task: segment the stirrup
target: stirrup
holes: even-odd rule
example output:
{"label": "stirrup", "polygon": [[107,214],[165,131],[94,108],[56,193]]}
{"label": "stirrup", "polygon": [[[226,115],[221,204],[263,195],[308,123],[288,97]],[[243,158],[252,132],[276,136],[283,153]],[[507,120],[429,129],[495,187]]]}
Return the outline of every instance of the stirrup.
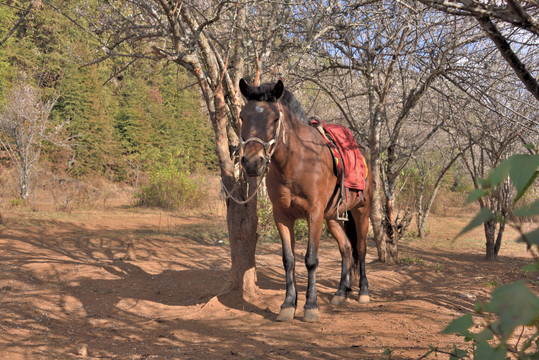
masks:
{"label": "stirrup", "polygon": [[348,221],[349,219],[347,210],[345,209],[344,213],[342,214],[343,215],[339,214],[339,209],[341,205],[343,200],[342,197],[341,197],[338,202],[337,207],[337,215],[336,219],[342,221]]}

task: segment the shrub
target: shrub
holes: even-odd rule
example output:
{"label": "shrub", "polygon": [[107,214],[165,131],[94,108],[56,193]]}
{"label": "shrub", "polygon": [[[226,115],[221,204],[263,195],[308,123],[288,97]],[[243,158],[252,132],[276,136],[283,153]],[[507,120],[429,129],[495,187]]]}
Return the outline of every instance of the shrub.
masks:
{"label": "shrub", "polygon": [[[259,193],[257,210],[258,220],[258,226],[257,230],[261,240],[267,242],[280,242],[280,236],[273,219],[273,210],[271,202],[268,197],[261,193]],[[298,219],[295,224],[294,231],[296,241],[307,241],[308,237],[308,225],[306,219]],[[322,236],[327,238],[329,235],[325,223],[324,221]]]}
{"label": "shrub", "polygon": [[188,164],[181,158],[176,156],[169,156],[165,162],[157,163],[150,168],[149,173],[149,183],[141,187],[140,193],[134,194],[137,200],[136,205],[140,206],[157,207],[170,210],[174,210],[187,207],[192,208],[199,207],[202,203],[205,197],[205,193],[204,189],[205,181],[194,176],[190,172]]}
{"label": "shrub", "polygon": [[258,227],[257,231],[262,242],[276,242],[280,241],[279,235],[273,219],[273,211],[272,205],[268,197],[263,195],[264,194],[259,193],[258,198],[257,210],[258,220]]}
{"label": "shrub", "polygon": [[[476,314],[483,316],[483,326],[479,325],[479,332],[471,332],[470,328],[475,327],[472,314],[467,314],[455,320],[445,329],[443,333],[455,333],[465,337],[466,341],[471,341],[473,346],[471,351],[463,350],[455,348],[450,358],[459,358],[481,360],[489,360],[506,359],[509,354],[520,359],[539,359],[539,298],[527,286],[524,282],[514,282],[497,287],[493,292],[491,299],[487,304],[476,304]],[[539,199],[515,209],[518,199],[531,191],[539,173],[539,148],[529,147],[535,150],[536,154],[526,155],[514,155],[503,162],[492,171],[488,178],[482,181],[481,189],[473,190],[467,200],[471,201],[495,191],[505,180],[509,176],[517,191],[516,197],[509,215],[510,223],[521,235],[518,241],[524,242],[531,251],[535,258],[535,264],[525,270],[534,271],[539,271],[539,258],[535,255],[539,244],[539,227],[525,234],[521,225],[521,218],[539,216]],[[500,214],[492,213],[488,208],[484,208],[463,230],[461,234],[493,218],[499,218]],[[516,344],[512,344],[509,340],[520,328],[522,329]],[[523,332],[526,327],[532,331]],[[434,348],[429,352],[438,352]]]}

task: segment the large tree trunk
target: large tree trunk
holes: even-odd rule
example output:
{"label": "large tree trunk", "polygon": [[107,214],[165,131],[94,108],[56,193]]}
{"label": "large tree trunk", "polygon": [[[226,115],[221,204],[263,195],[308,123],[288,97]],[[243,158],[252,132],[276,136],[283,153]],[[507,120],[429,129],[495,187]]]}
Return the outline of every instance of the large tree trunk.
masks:
{"label": "large tree trunk", "polygon": [[387,252],[385,238],[383,228],[383,216],[382,197],[383,195],[381,177],[380,139],[381,133],[381,108],[376,103],[374,72],[372,68],[372,62],[368,61],[366,64],[367,68],[366,74],[368,87],[370,121],[369,128],[370,132],[369,137],[369,145],[371,161],[373,184],[373,195],[370,219],[379,260],[385,263]]}
{"label": "large tree trunk", "polygon": [[[222,290],[223,292],[240,290],[243,298],[248,299],[257,295],[258,291],[256,272],[256,267],[255,254],[258,235],[256,231],[258,219],[256,210],[257,204],[256,196],[246,204],[238,204],[229,198],[227,201],[227,222],[229,234],[231,254],[231,267],[228,282]],[[239,188],[247,190],[244,181]]]}
{"label": "large tree trunk", "polygon": [[[257,239],[257,201],[256,196],[246,204],[239,204],[230,199],[227,200],[227,222],[231,251],[231,267],[228,281],[220,292],[239,291],[245,300],[256,296],[258,289],[256,282],[255,254]],[[234,164],[230,155],[229,144],[227,132],[227,120],[225,96],[221,86],[213,91],[213,104],[215,111],[212,117],[216,139],[216,151],[219,161],[223,183],[229,190],[234,188],[236,182],[238,182],[234,196],[241,199],[247,198],[249,189],[254,189],[256,185],[256,179],[243,180],[242,178],[236,179],[234,175]]]}
{"label": "large tree trunk", "polygon": [[[229,235],[232,262],[228,281],[221,290],[220,294],[232,291],[239,291],[244,300],[256,296],[258,289],[256,282],[255,253],[257,240],[257,214],[256,209],[257,201],[255,196],[251,201],[244,205],[237,204],[231,198],[227,202],[227,224]],[[206,63],[211,64],[213,69],[214,87],[208,84],[200,65],[196,59],[191,59],[191,72],[197,79],[199,86],[207,107],[214,130],[216,146],[215,150],[217,156],[223,184],[229,190],[236,188],[234,196],[240,199],[245,199],[249,188],[254,188],[253,179],[247,181],[235,178],[234,164],[230,151],[230,146],[228,130],[227,106],[222,76],[215,70],[218,66],[209,46],[202,46],[206,50],[204,54]]]}

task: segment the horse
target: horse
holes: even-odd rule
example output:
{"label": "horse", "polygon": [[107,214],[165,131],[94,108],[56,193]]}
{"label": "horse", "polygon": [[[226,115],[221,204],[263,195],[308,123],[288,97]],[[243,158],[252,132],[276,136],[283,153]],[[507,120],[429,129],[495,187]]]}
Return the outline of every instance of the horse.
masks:
{"label": "horse", "polygon": [[[366,240],[372,201],[373,187],[372,176],[368,176],[364,191],[348,189],[348,195],[343,198],[335,171],[331,150],[320,132],[310,124],[299,102],[293,94],[284,88],[283,82],[251,86],[241,79],[238,87],[247,101],[240,111],[242,155],[239,160],[247,176],[254,177],[266,176],[267,193],[272,203],[274,220],[282,241],[282,256],[286,280],[286,293],[276,321],[288,321],[294,319],[297,305],[297,291],[295,273],[295,249],[294,226],[297,219],[306,219],[308,226],[308,239],[305,262],[308,273],[308,283],[303,320],[309,322],[319,321],[319,309],[317,304],[316,271],[319,263],[318,254],[324,219],[329,231],[337,242],[342,259],[340,284],[331,301],[335,306],[344,303],[349,295],[353,280],[359,271],[359,303],[369,303],[368,281],[365,272]],[[345,212],[351,220],[344,222],[344,230],[338,218],[339,211]],[[372,173],[367,159],[368,174]]]}

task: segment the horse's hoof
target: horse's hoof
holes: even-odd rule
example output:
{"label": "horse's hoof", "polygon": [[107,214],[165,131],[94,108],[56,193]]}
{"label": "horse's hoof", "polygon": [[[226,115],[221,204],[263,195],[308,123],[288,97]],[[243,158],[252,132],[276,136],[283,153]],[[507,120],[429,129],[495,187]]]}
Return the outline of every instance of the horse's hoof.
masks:
{"label": "horse's hoof", "polygon": [[289,307],[285,308],[281,308],[280,312],[276,319],[278,321],[282,322],[289,321],[293,319],[295,315],[295,311],[296,309],[292,307]]}
{"label": "horse's hoof", "polygon": [[318,322],[319,320],[319,312],[318,308],[313,308],[315,309],[305,309],[304,311],[304,315],[303,320],[306,322]]}
{"label": "horse's hoof", "polygon": [[331,304],[334,305],[341,305],[346,301],[346,297],[345,296],[335,295],[331,300]]}
{"label": "horse's hoof", "polygon": [[370,302],[370,297],[367,293],[367,295],[360,295],[359,298],[359,302],[365,304]]}

